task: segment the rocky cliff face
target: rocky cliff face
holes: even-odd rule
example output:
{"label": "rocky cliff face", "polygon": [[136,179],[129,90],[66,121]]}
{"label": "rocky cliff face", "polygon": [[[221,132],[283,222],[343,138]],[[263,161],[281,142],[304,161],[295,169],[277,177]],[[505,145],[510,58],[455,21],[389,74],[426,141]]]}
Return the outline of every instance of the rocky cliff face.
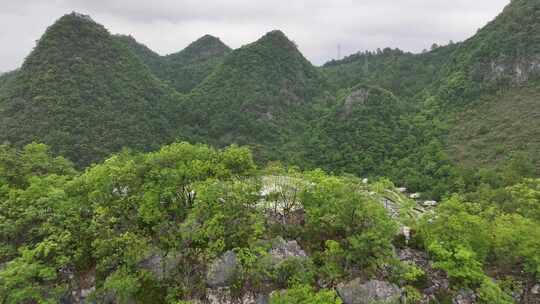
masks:
{"label": "rocky cliff face", "polygon": [[540,55],[536,56],[524,57],[508,60],[491,61],[487,68],[488,71],[485,76],[484,79],[488,81],[502,81],[506,80],[515,85],[521,85],[526,83],[530,80],[539,76],[540,76]]}

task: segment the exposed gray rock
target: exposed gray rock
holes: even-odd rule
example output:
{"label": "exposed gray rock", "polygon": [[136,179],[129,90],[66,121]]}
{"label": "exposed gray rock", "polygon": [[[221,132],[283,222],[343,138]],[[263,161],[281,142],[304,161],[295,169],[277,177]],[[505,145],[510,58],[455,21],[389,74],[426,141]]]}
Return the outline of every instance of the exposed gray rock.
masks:
{"label": "exposed gray rock", "polygon": [[454,298],[453,297],[452,303],[455,304],[472,304],[476,303],[476,295],[474,292],[470,291],[460,290]]}
{"label": "exposed gray rock", "polygon": [[232,251],[226,251],[220,258],[213,262],[210,266],[206,276],[207,280],[207,284],[212,288],[226,287],[231,284],[234,277],[236,273],[237,267],[237,263],[236,254]]}
{"label": "exposed gray rock", "polygon": [[274,264],[278,264],[287,259],[292,258],[306,258],[307,256],[304,250],[302,250],[296,240],[286,241],[283,238],[279,237],[274,240],[274,243],[269,253]]}
{"label": "exposed gray rock", "polygon": [[365,104],[365,103],[369,97],[369,90],[365,88],[361,88],[352,92],[346,99],[344,105],[345,114],[348,115],[351,113],[352,109],[355,104]]}
{"label": "exposed gray rock", "polygon": [[530,293],[534,295],[539,295],[540,293],[540,284],[535,284],[537,285],[534,285],[531,289]]}
{"label": "exposed gray rock", "polygon": [[415,250],[408,248],[406,248],[398,251],[398,256],[401,261],[413,263],[417,266],[423,270],[426,276],[426,281],[427,285],[425,287],[422,291],[426,299],[431,297],[435,295],[438,291],[443,290],[449,290],[450,283],[444,271],[438,269],[434,269],[431,262],[428,257],[426,253],[421,251]]}
{"label": "exposed gray rock", "polygon": [[527,82],[531,79],[540,75],[540,58],[532,56],[534,57],[529,57],[513,58],[506,60],[492,61],[489,66],[489,70],[486,76],[487,80],[494,81],[502,79],[509,79],[514,84],[519,85]]}
{"label": "exposed gray rock", "polygon": [[344,284],[339,284],[336,289],[337,293],[345,304],[373,304],[377,303],[394,304],[399,304],[401,296],[401,291],[399,287],[393,284],[383,281],[373,280],[363,283],[362,283],[361,279],[356,279]]}
{"label": "exposed gray rock", "polygon": [[95,269],[91,269],[89,272],[83,273],[74,276],[73,285],[71,289],[70,294],[65,297],[62,301],[66,304],[85,304],[94,303],[88,301],[88,298],[94,291],[95,293],[96,285]]}
{"label": "exposed gray rock", "polygon": [[139,263],[139,268],[147,270],[151,272],[158,280],[162,280],[172,273],[179,265],[180,261],[177,254],[172,252],[165,255],[159,253],[155,253],[150,256]]}
{"label": "exposed gray rock", "polygon": [[208,302],[211,304],[267,304],[269,300],[269,296],[261,294],[253,294],[249,293],[245,294],[239,298],[231,295],[229,288],[216,288],[214,289],[208,289],[207,294]]}

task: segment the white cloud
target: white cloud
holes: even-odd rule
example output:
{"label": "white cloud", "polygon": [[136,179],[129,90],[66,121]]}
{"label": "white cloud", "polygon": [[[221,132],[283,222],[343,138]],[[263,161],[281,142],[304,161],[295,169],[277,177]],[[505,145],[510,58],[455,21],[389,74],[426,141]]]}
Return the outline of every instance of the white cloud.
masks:
{"label": "white cloud", "polygon": [[394,47],[416,52],[428,47],[434,42],[445,43],[451,40],[458,41],[466,39],[499,13],[510,0],[399,0],[286,0],[216,0],[210,1],[194,0],[0,0],[0,72],[18,67],[47,27],[63,14],[76,10],[90,15],[114,33],[132,34],[135,38],[161,54],[176,52],[204,34],[216,35],[232,47],[237,47],[255,40],[269,30],[280,29],[296,42],[307,57],[316,64],[320,64],[336,56],[336,48],[340,43],[344,55],[367,49]]}

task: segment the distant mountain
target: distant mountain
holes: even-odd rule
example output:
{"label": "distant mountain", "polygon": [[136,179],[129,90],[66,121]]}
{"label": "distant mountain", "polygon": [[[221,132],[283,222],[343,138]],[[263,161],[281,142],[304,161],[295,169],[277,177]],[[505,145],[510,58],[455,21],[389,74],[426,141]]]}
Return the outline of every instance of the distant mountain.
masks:
{"label": "distant mountain", "polygon": [[222,64],[218,66],[208,78],[191,93],[183,121],[188,123],[183,129],[195,140],[202,140],[220,146],[232,143],[254,145],[262,159],[273,157],[283,158],[283,151],[297,151],[292,146],[296,145],[305,127],[313,105],[324,93],[327,86],[324,76],[300,53],[296,45],[280,31],[271,31],[257,41],[234,51],[227,56]]}
{"label": "distant mountain", "polygon": [[398,99],[389,91],[377,87],[365,85],[359,85],[349,90],[338,99],[337,106],[325,115],[314,121],[314,125],[305,145],[307,151],[306,158],[313,161],[315,166],[321,166],[331,171],[346,172],[364,176],[376,172],[381,175],[389,176],[393,165],[401,159],[407,156],[408,148],[404,146],[408,128],[401,118],[406,112],[406,104]]}
{"label": "distant mountain", "polygon": [[191,44],[182,51],[165,56],[161,56],[154,52],[144,45],[137,42],[133,37],[129,36],[118,35],[114,37],[131,49],[152,71],[157,77],[166,82],[178,91],[183,93],[187,93],[204,80],[223,60],[226,55],[232,50],[227,46],[218,38],[207,34]]}
{"label": "distant mountain", "polygon": [[502,86],[513,85],[521,85],[540,75],[540,1],[534,0],[513,0],[503,11],[500,15],[481,29],[472,37],[461,44],[452,55],[449,61],[443,69],[443,74],[455,82],[461,80],[469,82],[470,86],[463,88],[465,94],[478,94],[496,90]]}
{"label": "distant mountain", "polygon": [[154,74],[158,73],[163,67],[163,61],[161,56],[149,48],[145,45],[135,40],[135,38],[130,35],[114,35],[113,38],[128,47],[143,63],[147,65]]}
{"label": "distant mountain", "polygon": [[171,122],[179,101],[177,94],[153,76],[145,65],[124,46],[116,41],[104,27],[94,22],[90,17],[76,13],[72,13],[61,18],[47,30],[12,81],[6,86],[7,94],[0,99],[0,141],[20,145],[33,141],[43,142],[51,145],[56,152],[64,155],[82,165],[89,164],[125,147],[145,150],[157,147],[175,138],[174,127]]}
{"label": "distant mountain", "polygon": [[375,85],[390,91],[398,96],[408,98],[412,97],[431,85],[438,76],[442,67],[448,61],[448,56],[452,54],[459,44],[452,44],[450,45],[436,48],[429,52],[418,54],[409,53],[398,49],[393,49],[387,48],[373,52],[366,51],[357,53],[340,60],[333,60],[325,64],[322,69],[334,86],[339,89],[350,88],[360,83]]}
{"label": "distant mountain", "polygon": [[538,173],[540,174],[540,157],[538,157],[540,132],[539,124],[540,120],[540,87],[539,83],[540,76],[540,1],[526,0],[513,0],[500,15],[482,29],[474,36],[463,43],[452,55],[451,59],[443,69],[444,76],[438,89],[438,95],[445,109],[449,109],[450,130],[449,141],[450,150],[456,161],[465,165],[479,167],[494,166],[524,155],[528,159],[535,161]]}
{"label": "distant mountain", "polygon": [[206,35],[179,52],[162,57],[130,36],[111,36],[107,30],[86,16],[75,14],[65,16],[49,28],[23,66],[16,73],[0,76],[0,141],[20,145],[35,140],[50,144],[56,152],[63,154],[84,166],[124,147],[147,151],[176,138],[222,146],[234,143],[252,146],[258,161],[279,160],[308,167],[324,167],[328,170],[366,175],[386,175],[412,188],[426,190],[440,179],[458,176],[455,165],[478,166],[498,166],[518,154],[536,155],[538,145],[527,137],[536,136],[539,106],[540,46],[540,2],[536,0],[513,0],[498,17],[466,41],[433,48],[418,55],[388,48],[372,52],[361,52],[316,68],[300,53],[296,45],[280,31],[272,31],[250,44],[233,51],[216,37]]}
{"label": "distant mountain", "polygon": [[10,82],[14,79],[18,72],[18,70],[16,70],[12,71],[3,73],[0,73],[0,95],[2,94],[3,88],[7,87]]}
{"label": "distant mountain", "polygon": [[324,65],[322,69],[336,89],[345,89],[361,83],[379,86],[408,101],[407,107],[415,111],[435,114],[436,119],[444,122],[445,130],[434,135],[436,140],[444,143],[446,150],[458,164],[466,166],[497,166],[503,164],[515,155],[524,153],[540,165],[540,158],[536,157],[538,145],[535,139],[539,135],[536,128],[540,104],[537,99],[540,88],[537,84],[540,74],[540,10],[540,0],[514,0],[492,21],[482,28],[472,37],[463,42],[449,44],[421,54],[413,54],[387,48],[376,52],[362,52]]}

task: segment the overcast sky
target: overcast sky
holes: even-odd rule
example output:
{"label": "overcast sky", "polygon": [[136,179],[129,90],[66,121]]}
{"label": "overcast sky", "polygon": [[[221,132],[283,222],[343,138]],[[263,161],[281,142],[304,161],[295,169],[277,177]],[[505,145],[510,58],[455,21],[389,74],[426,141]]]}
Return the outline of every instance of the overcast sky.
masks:
{"label": "overcast sky", "polygon": [[450,40],[461,41],[469,37],[500,12],[510,0],[283,0],[106,0],[0,0],[0,72],[18,68],[47,27],[64,14],[75,11],[91,15],[94,20],[102,24],[113,33],[130,34],[160,54],[166,54],[180,50],[204,34],[211,34],[220,37],[222,41],[234,48],[253,41],[270,30],[281,29],[290,39],[295,41],[305,56],[316,65],[337,57],[337,45],[341,45],[342,56],[362,50],[373,50],[379,47],[397,47],[409,51],[418,52],[434,43],[445,44]]}

